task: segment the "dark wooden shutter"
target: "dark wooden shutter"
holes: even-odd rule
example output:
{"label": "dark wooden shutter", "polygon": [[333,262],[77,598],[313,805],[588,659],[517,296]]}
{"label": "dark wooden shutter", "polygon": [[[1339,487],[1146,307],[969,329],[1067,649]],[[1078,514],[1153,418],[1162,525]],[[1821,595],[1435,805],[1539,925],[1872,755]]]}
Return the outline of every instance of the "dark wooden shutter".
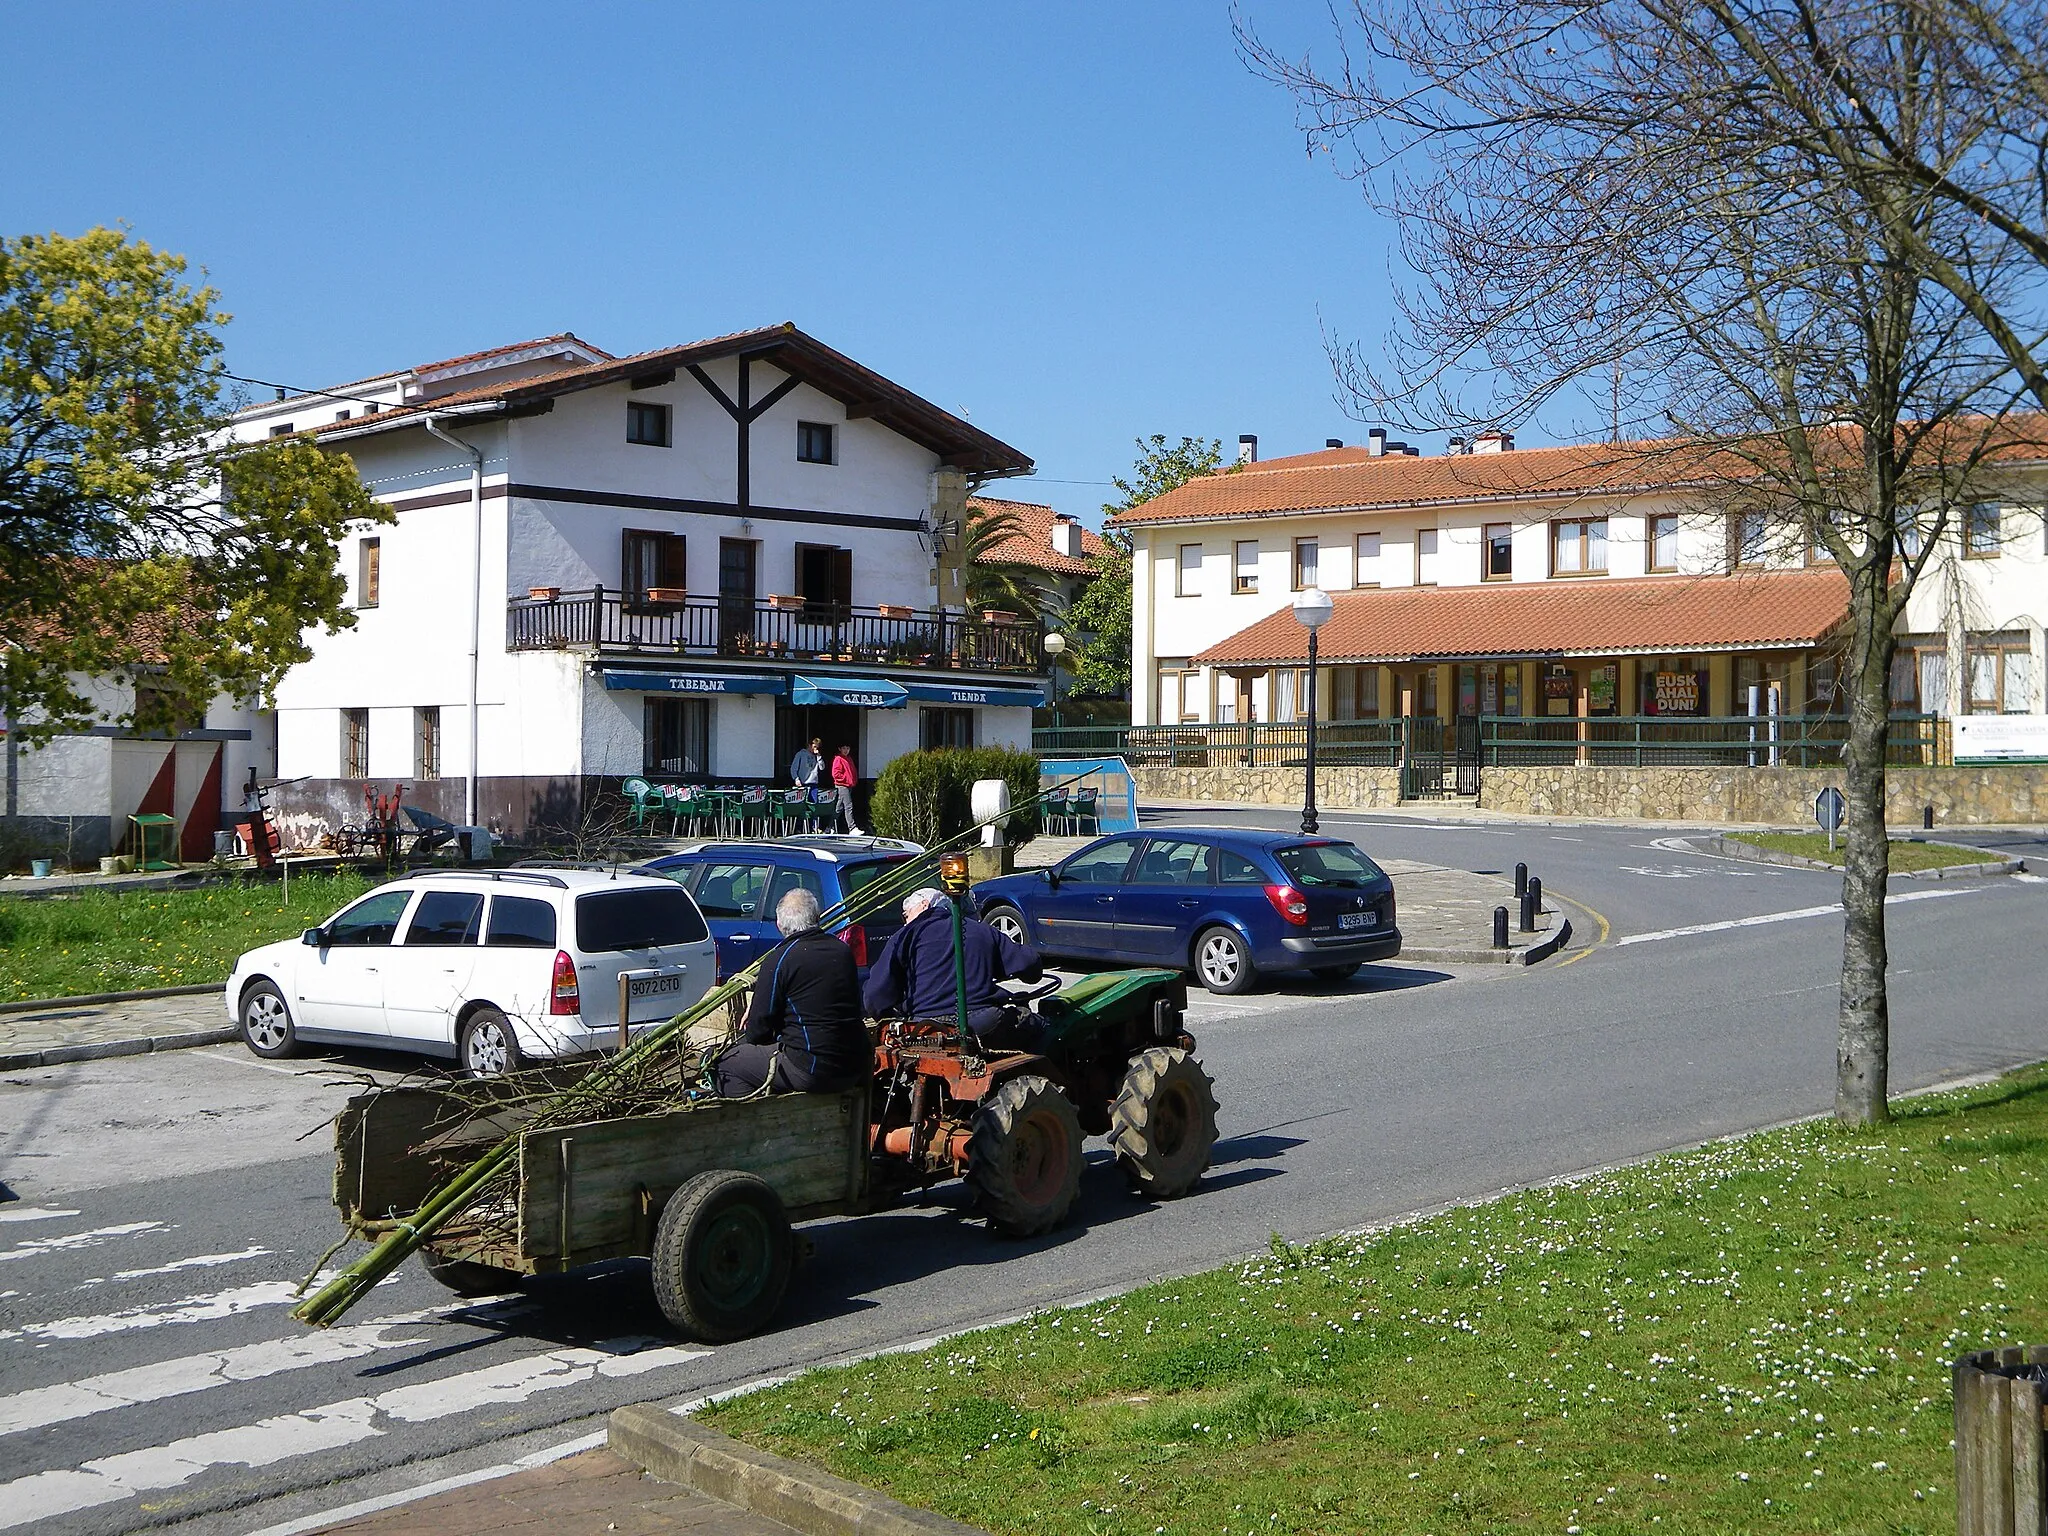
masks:
{"label": "dark wooden shutter", "polygon": [[831,565],[834,601],[843,607],[850,607],[852,603],[852,553],[850,549],[839,548],[831,551]]}

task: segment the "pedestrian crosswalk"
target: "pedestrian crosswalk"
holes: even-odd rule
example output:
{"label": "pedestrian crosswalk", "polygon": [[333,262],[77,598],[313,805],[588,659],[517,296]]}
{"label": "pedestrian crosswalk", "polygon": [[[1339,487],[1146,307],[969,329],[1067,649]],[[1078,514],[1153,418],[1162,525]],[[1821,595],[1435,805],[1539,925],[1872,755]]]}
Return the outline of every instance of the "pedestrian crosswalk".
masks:
{"label": "pedestrian crosswalk", "polygon": [[311,1330],[288,1315],[299,1290],[292,1259],[328,1229],[311,1227],[298,1244],[258,1213],[246,1216],[251,1240],[224,1244],[222,1227],[193,1232],[172,1218],[107,1219],[90,1193],[59,1206],[0,1208],[8,1241],[0,1250],[0,1392],[0,1531],[102,1532],[136,1530],[215,1512],[225,1529],[256,1529],[266,1496],[341,1483],[351,1474],[597,1414],[620,1402],[686,1390],[688,1377],[662,1378],[712,1352],[676,1339],[651,1306],[618,1305],[622,1287],[645,1286],[644,1276],[619,1277],[587,1307],[550,1305],[519,1294],[461,1303],[409,1265],[377,1289],[343,1325]]}

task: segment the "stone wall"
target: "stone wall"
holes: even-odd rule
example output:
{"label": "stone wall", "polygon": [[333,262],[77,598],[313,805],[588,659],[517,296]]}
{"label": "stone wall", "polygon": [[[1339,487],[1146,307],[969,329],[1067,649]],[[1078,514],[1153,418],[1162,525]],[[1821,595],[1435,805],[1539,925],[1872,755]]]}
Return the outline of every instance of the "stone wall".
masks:
{"label": "stone wall", "polygon": [[[1824,787],[1843,784],[1840,768],[1659,767],[1640,768],[1565,766],[1488,768],[1483,775],[1481,805],[1511,815],[1579,817],[1639,817],[1707,823],[1751,823],[1804,826],[1812,823],[1814,798]],[[1895,826],[1920,826],[1924,806],[1934,806],[1936,825],[2048,822],[2048,764],[1893,768],[1887,775],[1887,820]]]}
{"label": "stone wall", "polygon": [[[1140,804],[1162,800],[1195,801],[1301,807],[1304,795],[1304,770],[1300,767],[1191,767],[1145,766],[1132,768]],[[1399,802],[1400,771],[1394,767],[1333,766],[1317,770],[1318,808],[1351,809],[1394,806]]]}

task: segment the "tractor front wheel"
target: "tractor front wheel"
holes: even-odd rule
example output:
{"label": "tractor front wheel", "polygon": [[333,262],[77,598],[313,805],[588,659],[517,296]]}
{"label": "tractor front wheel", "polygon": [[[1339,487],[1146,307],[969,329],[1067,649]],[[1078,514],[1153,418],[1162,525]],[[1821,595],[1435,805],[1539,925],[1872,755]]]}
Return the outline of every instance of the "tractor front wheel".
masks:
{"label": "tractor front wheel", "polygon": [[666,1318],[686,1335],[712,1344],[745,1338],[768,1324],[781,1304],[793,1267],[794,1243],[783,1205],[773,1188],[755,1174],[730,1169],[701,1172],[676,1191],[663,1210],[652,1250],[652,1274],[656,1299]]}
{"label": "tractor front wheel", "polygon": [[1209,1167],[1216,1131],[1216,1107],[1212,1082],[1197,1060],[1184,1048],[1152,1047],[1133,1058],[1112,1110],[1110,1138],[1120,1167],[1133,1191],[1152,1199],[1170,1199],[1186,1193]]}
{"label": "tractor front wheel", "polygon": [[1007,1081],[984,1101],[974,1117],[966,1179],[992,1226],[1010,1236],[1032,1236],[1054,1228],[1065,1218],[1078,1194],[1083,1135],[1074,1106],[1056,1086],[1041,1076],[1025,1075]]}

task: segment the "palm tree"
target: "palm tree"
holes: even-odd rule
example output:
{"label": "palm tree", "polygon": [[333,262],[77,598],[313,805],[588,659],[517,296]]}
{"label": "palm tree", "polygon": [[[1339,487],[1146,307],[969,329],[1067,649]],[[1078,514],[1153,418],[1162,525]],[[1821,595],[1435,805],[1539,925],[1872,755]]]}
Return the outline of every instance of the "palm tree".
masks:
{"label": "palm tree", "polygon": [[966,589],[969,608],[1006,610],[1023,615],[1049,615],[1061,606],[1057,588],[1044,571],[1022,563],[990,563],[986,558],[1010,539],[1028,537],[1028,531],[1013,511],[971,501],[966,510]]}

